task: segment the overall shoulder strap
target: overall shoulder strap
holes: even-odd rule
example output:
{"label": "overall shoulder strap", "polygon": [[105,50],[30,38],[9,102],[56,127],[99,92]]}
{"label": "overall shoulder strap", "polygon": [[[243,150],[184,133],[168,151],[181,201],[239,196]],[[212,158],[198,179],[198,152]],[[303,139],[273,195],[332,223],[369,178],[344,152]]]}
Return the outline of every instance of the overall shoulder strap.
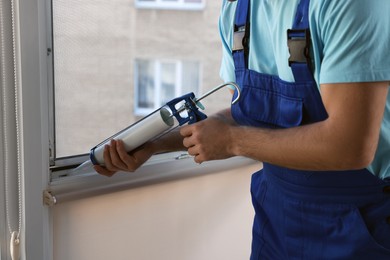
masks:
{"label": "overall shoulder strap", "polygon": [[244,69],[248,68],[249,43],[250,26],[249,19],[250,0],[238,0],[236,9],[234,26],[233,41],[233,47],[232,49],[235,66],[235,69]]}
{"label": "overall shoulder strap", "polygon": [[290,54],[289,61],[289,66],[291,67],[296,83],[309,82],[314,82],[313,71],[312,73],[311,64],[310,49],[311,41],[309,23],[309,8],[310,0],[301,0],[298,6],[292,28],[287,31],[288,46]]}

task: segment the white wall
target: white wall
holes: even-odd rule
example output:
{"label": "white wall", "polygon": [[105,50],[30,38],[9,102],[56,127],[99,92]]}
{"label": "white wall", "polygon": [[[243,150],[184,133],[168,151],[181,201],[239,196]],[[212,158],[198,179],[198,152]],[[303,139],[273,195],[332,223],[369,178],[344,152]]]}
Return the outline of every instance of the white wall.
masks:
{"label": "white wall", "polygon": [[206,175],[187,179],[168,182],[143,187],[59,204],[53,207],[54,239],[54,260],[105,260],[110,259],[123,260],[128,259],[143,260],[155,259],[164,260],[196,260],[221,259],[226,260],[249,259],[251,238],[251,229],[253,214],[249,189],[251,173],[260,168],[259,164],[252,165],[226,172]]}

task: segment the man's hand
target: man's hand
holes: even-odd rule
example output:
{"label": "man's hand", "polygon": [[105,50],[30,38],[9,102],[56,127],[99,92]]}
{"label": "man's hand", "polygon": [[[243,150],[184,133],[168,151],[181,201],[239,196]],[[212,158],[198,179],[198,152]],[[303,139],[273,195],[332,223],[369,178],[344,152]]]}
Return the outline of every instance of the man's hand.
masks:
{"label": "man's hand", "polygon": [[192,125],[188,125],[181,128],[180,133],[184,138],[183,145],[188,149],[188,153],[194,156],[194,162],[201,163],[205,161],[229,158],[233,156],[230,150],[230,144],[233,137],[230,130],[233,126],[221,118],[211,117],[210,118]]}
{"label": "man's hand", "polygon": [[112,140],[109,144],[104,147],[103,157],[105,166],[94,166],[95,171],[102,175],[112,177],[117,171],[133,172],[143,165],[153,154],[165,152],[182,151],[186,148],[182,145],[183,139],[178,130],[175,130],[154,141],[150,141],[130,152],[126,152],[123,141],[119,140]]}
{"label": "man's hand", "polygon": [[137,169],[150,158],[153,154],[152,149],[150,149],[148,143],[136,149],[130,153],[127,153],[124,146],[123,141],[119,140],[111,140],[110,145],[106,145],[104,148],[104,152],[103,156],[104,158],[105,166],[94,166],[95,171],[102,175],[110,177],[114,175],[118,171],[122,171],[133,172]]}

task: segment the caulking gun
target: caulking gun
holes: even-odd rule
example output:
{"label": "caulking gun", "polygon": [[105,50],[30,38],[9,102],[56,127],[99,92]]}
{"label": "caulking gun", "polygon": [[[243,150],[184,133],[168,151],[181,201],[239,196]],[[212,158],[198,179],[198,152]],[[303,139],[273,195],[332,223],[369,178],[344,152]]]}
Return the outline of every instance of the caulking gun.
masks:
{"label": "caulking gun", "polygon": [[113,139],[121,139],[124,143],[125,149],[129,152],[149,141],[154,140],[187,123],[192,124],[198,122],[207,118],[207,116],[199,110],[199,108],[203,110],[204,108],[200,101],[213,93],[226,86],[233,86],[236,90],[235,97],[231,104],[235,104],[240,99],[240,89],[234,82],[230,82],[218,86],[198,98],[191,92],[168,102],[163,106],[140,120],[129,126],[103,141],[91,149],[89,154],[90,160],[84,163],[74,170],[72,172],[77,172],[82,168],[91,167],[91,164],[98,165],[104,165],[103,153],[105,145],[109,143]]}

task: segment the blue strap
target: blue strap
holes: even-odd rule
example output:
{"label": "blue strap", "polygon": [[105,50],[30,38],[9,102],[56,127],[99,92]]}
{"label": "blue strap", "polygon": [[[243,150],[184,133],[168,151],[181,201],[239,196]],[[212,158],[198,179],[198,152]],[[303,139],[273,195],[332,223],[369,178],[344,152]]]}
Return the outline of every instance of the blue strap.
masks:
{"label": "blue strap", "polygon": [[249,0],[238,0],[236,9],[235,24],[238,27],[243,26],[246,24],[248,16],[249,6]]}
{"label": "blue strap", "polygon": [[291,67],[293,74],[294,74],[295,82],[300,83],[310,82],[314,82],[314,79],[313,74],[311,70],[308,65],[309,64],[303,63],[294,63],[296,64],[292,64]]}
{"label": "blue strap", "polygon": [[[292,28],[294,30],[302,30],[309,29],[309,8],[310,0],[301,0],[298,6]],[[292,63],[291,66],[292,72],[297,83],[308,82],[314,82],[313,73],[310,68],[310,64],[304,63]],[[296,37],[305,38],[305,32],[295,32],[293,36]]]}
{"label": "blue strap", "polygon": [[[246,25],[248,21],[248,16],[250,0],[238,0],[237,2],[235,18],[235,29]],[[247,59],[245,56],[245,52],[244,50],[234,51],[233,53],[235,68],[236,70],[243,69],[247,69],[248,65],[247,63]]]}
{"label": "blue strap", "polygon": [[301,0],[297,8],[297,9],[292,29],[305,29],[309,28],[309,22],[308,18],[309,6],[310,0]]}

